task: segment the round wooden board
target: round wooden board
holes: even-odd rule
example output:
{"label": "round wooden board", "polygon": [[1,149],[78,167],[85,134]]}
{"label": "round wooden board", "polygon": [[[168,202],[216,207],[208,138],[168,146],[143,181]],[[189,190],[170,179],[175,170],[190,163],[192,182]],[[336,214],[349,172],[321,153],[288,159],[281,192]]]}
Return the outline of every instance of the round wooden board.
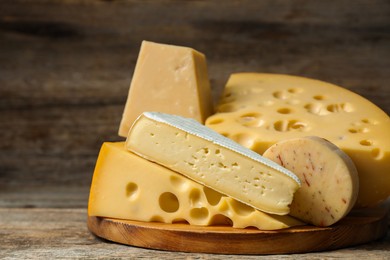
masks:
{"label": "round wooden board", "polygon": [[206,227],[193,226],[186,224],[167,224],[161,223],[132,221],[90,216],[88,218],[88,229],[97,236],[108,240],[128,245],[147,248],[174,251],[232,254],[268,254],[301,253],[336,249],[365,243],[376,240],[386,235],[387,231],[387,208],[375,208],[375,209],[354,211],[341,221],[333,226],[323,228],[311,226],[303,226],[275,231],[263,231],[255,229],[236,229],[229,227],[218,226]]}

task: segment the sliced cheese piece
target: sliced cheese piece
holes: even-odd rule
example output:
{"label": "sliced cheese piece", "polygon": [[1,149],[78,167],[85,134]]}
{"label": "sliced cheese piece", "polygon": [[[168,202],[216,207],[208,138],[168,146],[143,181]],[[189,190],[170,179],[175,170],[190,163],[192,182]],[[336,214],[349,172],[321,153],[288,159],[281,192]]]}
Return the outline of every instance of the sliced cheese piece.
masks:
{"label": "sliced cheese piece", "polygon": [[135,122],[130,130],[126,143],[127,149],[144,157],[178,172],[206,186],[265,212],[282,215],[289,213],[289,206],[293,198],[293,195],[300,185],[299,178],[289,171],[279,165],[244,147],[229,139],[222,136],[194,120],[172,115],[155,112],[144,112]]}
{"label": "sliced cheese piece", "polygon": [[237,228],[254,227],[264,230],[276,230],[304,224],[289,216],[270,215],[257,210],[199,184],[177,173],[159,165],[144,159],[126,150],[124,142],[110,143],[103,143],[96,165],[91,186],[88,208],[88,215],[149,222],[153,221],[167,223],[187,222],[192,225],[208,226],[213,225],[225,225]]}
{"label": "sliced cheese piece", "polygon": [[357,199],[359,183],[357,170],[352,160],[342,151],[338,147],[326,140],[315,136],[290,139],[278,142],[265,151],[263,156],[272,160],[295,173],[301,179],[302,187],[295,193],[293,201],[290,207],[290,215],[294,216],[306,222],[319,226],[329,226],[335,223],[347,215],[354,205]]}
{"label": "sliced cheese piece", "polygon": [[332,142],[346,153],[354,162],[359,174],[360,186],[357,207],[372,206],[387,198],[390,194],[390,117],[379,108],[364,98],[346,89],[321,81],[301,77],[273,74],[249,73],[239,73],[231,75],[225,88],[223,96],[217,107],[217,113],[207,119],[206,125],[216,131],[261,154],[272,145],[281,140],[312,135],[322,137]]}
{"label": "sliced cheese piece", "polygon": [[119,135],[123,137],[127,137],[128,131],[135,119],[145,111],[156,111],[181,115],[187,117],[193,118],[199,122],[203,123],[208,116],[212,114],[213,110],[212,100],[209,80],[207,70],[206,58],[203,54],[190,48],[143,41],[131,83],[127,100],[119,129]]}

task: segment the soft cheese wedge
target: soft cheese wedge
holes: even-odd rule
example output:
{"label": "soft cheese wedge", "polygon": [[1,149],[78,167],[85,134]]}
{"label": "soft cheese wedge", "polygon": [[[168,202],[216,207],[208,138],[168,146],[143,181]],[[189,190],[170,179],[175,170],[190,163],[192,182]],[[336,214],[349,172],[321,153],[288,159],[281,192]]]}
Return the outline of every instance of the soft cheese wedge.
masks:
{"label": "soft cheese wedge", "polygon": [[356,207],[372,206],[387,198],[390,194],[390,118],[385,112],[366,99],[348,90],[326,82],[301,77],[273,74],[251,73],[238,73],[230,76],[221,99],[217,108],[217,113],[207,119],[206,125],[216,131],[261,154],[273,144],[282,140],[307,136],[319,136],[328,140],[333,143],[346,153],[353,161],[358,171],[360,186]]}
{"label": "soft cheese wedge", "polygon": [[235,228],[255,227],[264,230],[276,230],[304,224],[289,216],[283,216],[266,214],[199,184],[173,171],[142,158],[126,150],[124,142],[111,143],[107,142],[102,145],[96,165],[91,186],[88,208],[88,215],[149,222],[178,223],[186,222],[192,225],[208,226],[213,225],[231,226]]}
{"label": "soft cheese wedge", "polygon": [[135,122],[130,130],[126,143],[127,149],[141,156],[178,172],[208,187],[262,211],[269,213],[282,215],[287,214],[295,192],[300,186],[300,181],[298,177],[276,163],[254,152],[215,132],[194,120],[172,115],[154,112],[145,112]]}
{"label": "soft cheese wedge", "polygon": [[127,99],[119,129],[119,135],[123,137],[127,137],[128,131],[134,121],[142,112],[149,111],[156,111],[168,113],[175,113],[187,117],[193,118],[202,123],[213,113],[213,108],[210,85],[207,69],[206,58],[203,54],[191,48],[157,43],[147,41],[143,41],[131,83]]}
{"label": "soft cheese wedge", "polygon": [[351,159],[342,151],[338,147],[326,140],[315,136],[306,137],[290,139],[278,142],[265,151],[263,155],[295,173],[301,179],[302,187],[295,193],[293,201],[290,207],[290,215],[298,218],[306,222],[319,226],[328,226],[334,224],[348,214],[357,200],[359,183],[357,170]]}

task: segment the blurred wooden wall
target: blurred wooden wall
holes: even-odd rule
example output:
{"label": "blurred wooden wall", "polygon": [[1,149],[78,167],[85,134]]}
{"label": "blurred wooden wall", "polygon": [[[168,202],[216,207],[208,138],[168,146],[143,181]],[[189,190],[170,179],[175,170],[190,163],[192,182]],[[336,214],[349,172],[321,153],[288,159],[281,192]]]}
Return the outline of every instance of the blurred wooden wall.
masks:
{"label": "blurred wooden wall", "polygon": [[295,1],[273,0],[251,1],[124,1],[40,0],[34,1],[8,0],[0,2],[0,207],[86,207],[90,182],[98,152],[102,142],[122,140],[116,135],[141,41],[146,40],[192,47],[206,54],[215,101],[230,73],[246,71],[282,73],[310,77],[338,84],[362,95],[390,114],[390,0]]}

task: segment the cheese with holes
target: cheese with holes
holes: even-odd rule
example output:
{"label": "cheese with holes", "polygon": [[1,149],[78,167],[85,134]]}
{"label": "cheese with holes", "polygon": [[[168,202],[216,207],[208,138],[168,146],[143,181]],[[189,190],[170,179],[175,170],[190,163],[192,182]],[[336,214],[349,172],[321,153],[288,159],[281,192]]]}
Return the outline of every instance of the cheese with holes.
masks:
{"label": "cheese with holes", "polygon": [[176,46],[143,41],[131,83],[127,100],[119,129],[119,135],[126,138],[129,129],[136,118],[145,111],[156,111],[181,115],[187,117],[193,118],[203,124],[205,120],[213,111],[212,100],[205,56],[199,52],[187,47]]}
{"label": "cheese with holes", "polygon": [[240,73],[231,75],[224,90],[223,96],[217,108],[217,113],[207,119],[206,125],[218,132],[261,154],[272,145],[281,140],[312,135],[319,136],[332,142],[346,153],[353,161],[358,171],[360,187],[357,203],[357,207],[372,206],[387,198],[390,194],[390,120],[388,115],[372,103],[360,96],[346,89],[321,81],[300,77],[284,75],[252,73]]}
{"label": "cheese with holes", "polygon": [[126,143],[127,149],[141,156],[178,172],[197,182],[262,211],[269,213],[283,215],[289,213],[289,207],[295,192],[300,186],[299,178],[292,173],[271,160],[267,159],[227,138],[222,136],[194,120],[178,116],[154,112],[145,112],[135,122],[130,130]]}
{"label": "cheese with holes", "polygon": [[186,222],[193,225],[207,226],[212,225],[225,225],[237,228],[254,227],[264,230],[276,230],[304,224],[289,216],[270,215],[259,211],[197,183],[173,171],[144,159],[126,150],[124,142],[110,143],[103,143],[96,165],[91,186],[88,210],[89,216],[97,216],[140,221],[171,223]]}
{"label": "cheese with holes", "polygon": [[284,140],[275,144],[265,151],[263,156],[272,160],[295,173],[301,179],[302,185],[300,189],[295,193],[293,201],[290,207],[290,215],[298,218],[306,222],[319,226],[329,226],[335,223],[347,215],[354,205],[357,199],[359,183],[357,170],[352,160],[342,151],[338,147],[326,140],[319,137],[311,136]]}

